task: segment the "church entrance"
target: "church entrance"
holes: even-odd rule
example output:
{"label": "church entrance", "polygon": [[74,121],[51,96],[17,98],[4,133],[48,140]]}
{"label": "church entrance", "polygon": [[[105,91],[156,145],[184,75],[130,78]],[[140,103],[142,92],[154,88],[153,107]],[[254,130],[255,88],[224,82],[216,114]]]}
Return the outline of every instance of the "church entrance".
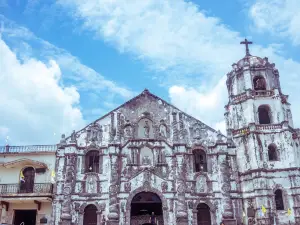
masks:
{"label": "church entrance", "polygon": [[163,225],[163,217],[162,206],[162,202],[160,198],[157,194],[150,192],[141,192],[134,196],[131,203],[131,221],[130,225],[145,225],[156,224]]}
{"label": "church entrance", "polygon": [[97,209],[95,205],[90,205],[86,206],[86,207],[84,211],[84,216],[83,225],[97,225]]}
{"label": "church entrance", "polygon": [[210,210],[209,206],[203,203],[200,203],[197,207],[197,225],[211,225],[211,219]]}

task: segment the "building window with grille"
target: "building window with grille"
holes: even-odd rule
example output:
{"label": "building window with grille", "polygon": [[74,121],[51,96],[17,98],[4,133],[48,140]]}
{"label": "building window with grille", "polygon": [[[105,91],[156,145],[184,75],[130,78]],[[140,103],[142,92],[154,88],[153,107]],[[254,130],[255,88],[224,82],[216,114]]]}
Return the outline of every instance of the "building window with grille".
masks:
{"label": "building window with grille", "polygon": [[199,171],[207,172],[207,166],[206,155],[204,151],[202,150],[195,150],[194,153],[194,164],[195,172],[201,172]]}
{"label": "building window with grille", "polygon": [[275,191],[275,198],[276,210],[284,210],[284,206],[283,199],[282,190],[278,189]]}
{"label": "building window with grille", "polygon": [[259,124],[270,124],[271,122],[271,112],[270,107],[266,105],[261,105],[263,106],[259,106],[258,111]]}
{"label": "building window with grille", "polygon": [[94,172],[99,173],[100,162],[100,158],[99,153],[98,151],[90,151],[86,154],[85,159],[86,172]]}
{"label": "building window with grille", "polygon": [[275,145],[274,144],[270,144],[268,147],[268,151],[269,161],[277,161],[278,159],[277,153],[277,149]]}

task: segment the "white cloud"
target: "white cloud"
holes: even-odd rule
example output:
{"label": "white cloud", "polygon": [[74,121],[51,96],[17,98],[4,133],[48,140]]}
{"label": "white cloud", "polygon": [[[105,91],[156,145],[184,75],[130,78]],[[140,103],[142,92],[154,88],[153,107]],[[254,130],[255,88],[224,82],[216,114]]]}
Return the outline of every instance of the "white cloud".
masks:
{"label": "white cloud", "polygon": [[225,124],[223,116],[224,112],[224,106],[227,99],[227,91],[225,83],[227,77],[223,77],[214,88],[208,91],[200,91],[197,89],[189,87],[190,88],[186,88],[179,86],[172,86],[169,90],[169,95],[171,102],[177,106],[184,111],[195,117],[199,119],[208,125],[220,131],[226,135],[226,131]]}
{"label": "white cloud", "polygon": [[16,55],[1,38],[0,40],[0,50],[1,54],[0,67],[0,106],[0,116],[1,120],[0,129],[0,142],[4,143],[7,135],[9,138],[9,144],[53,144],[57,143],[59,137],[55,137],[52,133],[70,133],[73,129],[77,129],[85,124],[80,110],[78,106],[80,95],[74,86],[62,87],[59,84],[61,80],[61,72],[58,65],[54,60],[50,61],[46,64],[33,58],[27,59],[21,62]]}
{"label": "white cloud", "polygon": [[[20,26],[0,15],[1,31],[0,35],[2,47],[1,48],[1,64],[5,65],[5,69],[1,67],[0,75],[4,82],[0,84],[4,86],[0,91],[1,96],[6,98],[1,103],[6,104],[6,108],[0,109],[0,117],[5,119],[0,121],[0,145],[4,144],[6,135],[10,135],[10,144],[18,144],[57,143],[62,132],[68,134],[74,129],[82,128],[88,122],[84,122],[82,112],[88,121],[102,116],[105,111],[113,109],[102,102],[110,100],[112,103],[120,99],[127,99],[133,96],[133,92],[106,78],[94,70],[82,64],[79,59],[75,57],[65,50],[57,47],[48,42],[37,37],[25,27]],[[93,94],[93,101],[86,101],[80,102],[80,98],[86,93]],[[95,109],[103,114],[97,115]],[[59,134],[55,137],[53,133]]]}
{"label": "white cloud", "polygon": [[[231,64],[244,56],[243,47],[238,44],[242,38],[240,34],[224,25],[218,18],[208,16],[198,8],[195,4],[181,0],[168,0],[164,1],[156,0],[133,1],[121,0],[101,0],[97,1],[89,0],[84,1],[78,0],[58,0],[59,4],[65,7],[74,18],[83,21],[83,28],[93,32],[123,53],[130,53],[142,60],[145,60],[148,66],[155,71],[164,71],[170,76],[163,76],[163,80],[167,79],[167,84],[171,86],[169,90],[169,95],[172,103],[217,129],[224,131],[224,106],[227,102],[227,93],[224,75],[231,70]],[[297,87],[292,87],[293,84],[300,82],[300,78],[295,72],[299,71],[300,63],[291,59],[285,59],[280,54],[280,45],[271,45],[265,48],[254,44],[251,49],[252,55],[268,56],[272,62],[276,62],[282,76],[281,81],[284,91],[291,95],[291,101],[294,115],[298,115],[300,109],[297,97]],[[300,120],[294,116],[296,126],[300,126]],[[297,24],[295,20],[294,27]]]}
{"label": "white cloud", "polygon": [[283,37],[288,38],[296,45],[300,45],[300,35],[299,31],[300,27],[300,0],[256,0],[254,4],[250,7],[249,14],[255,26],[255,28],[261,31],[267,31],[274,35]]}
{"label": "white cloud", "polygon": [[[60,4],[67,7],[67,10],[76,18],[82,19],[84,28],[93,31],[117,48],[121,52],[127,52],[133,54],[142,60],[146,60],[150,67],[159,71],[166,71],[176,73],[178,80],[187,82],[189,74],[201,73],[207,76],[214,76],[221,77],[225,70],[229,68],[232,62],[242,56],[243,49],[237,44],[240,41],[238,32],[231,31],[216,18],[206,16],[195,4],[186,2],[181,0],[163,1],[158,0],[130,1],[123,0],[115,1],[102,0],[100,1],[61,0]],[[170,78],[174,84],[174,75],[172,74]],[[190,81],[194,82],[196,77],[192,76]],[[228,55],[228,49],[232,51]]]}
{"label": "white cloud", "polygon": [[[2,21],[2,32],[3,37],[7,37],[8,40],[22,59],[25,58],[36,57],[42,60],[46,60],[54,59],[58,64],[63,72],[63,79],[71,82],[80,90],[96,91],[96,94],[103,95],[102,91],[127,99],[133,96],[135,93],[124,87],[120,86],[116,83],[106,78],[91,68],[81,63],[79,59],[71,54],[67,51],[61,48],[59,48],[48,42],[35,36],[35,35],[26,28],[21,26],[6,18],[0,14],[0,21]],[[31,47],[32,43],[34,47]]]}

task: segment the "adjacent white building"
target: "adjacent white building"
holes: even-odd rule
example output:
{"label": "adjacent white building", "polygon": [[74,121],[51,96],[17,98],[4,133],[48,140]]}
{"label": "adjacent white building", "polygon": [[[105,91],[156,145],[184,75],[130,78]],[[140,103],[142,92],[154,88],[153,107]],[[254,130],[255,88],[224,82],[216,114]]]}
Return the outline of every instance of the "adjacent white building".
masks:
{"label": "adjacent white building", "polygon": [[19,225],[24,221],[25,225],[36,224],[41,224],[40,222],[46,222],[45,217],[47,220],[47,224],[50,224],[52,209],[52,201],[53,185],[51,182],[51,174],[53,175],[55,168],[55,155],[57,147],[56,145],[45,145],[43,146],[8,146],[0,147],[0,219],[0,224],[15,224]]}

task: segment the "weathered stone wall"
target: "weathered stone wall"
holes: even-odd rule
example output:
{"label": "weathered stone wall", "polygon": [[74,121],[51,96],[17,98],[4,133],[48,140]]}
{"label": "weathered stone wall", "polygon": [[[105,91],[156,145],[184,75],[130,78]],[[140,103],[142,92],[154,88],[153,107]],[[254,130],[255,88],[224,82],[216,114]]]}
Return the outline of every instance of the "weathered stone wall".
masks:
{"label": "weathered stone wall", "polygon": [[[237,180],[237,172],[235,164],[235,156],[227,146],[225,137],[193,118],[187,115],[146,91],[141,95],[125,104],[84,129],[74,134],[68,139],[63,139],[57,154],[57,189],[53,206],[54,212],[55,224],[59,224],[61,220],[61,205],[64,198],[63,192],[65,184],[66,154],[74,154],[76,158],[76,172],[75,187],[71,195],[71,221],[82,225],[84,208],[89,204],[96,204],[99,213],[98,217],[99,221],[104,217],[111,224],[129,224],[131,201],[136,194],[143,191],[150,191],[157,194],[162,200],[164,218],[165,224],[190,224],[196,225],[197,215],[196,215],[198,203],[206,203],[211,209],[212,224],[218,224],[224,216],[225,210],[229,210],[228,219],[234,219],[232,204],[230,197],[230,190],[238,191],[239,187],[235,184]],[[97,150],[102,158],[100,173],[85,173],[85,154],[91,150]],[[208,172],[195,172],[193,150],[200,149],[206,152]],[[229,160],[227,169],[220,174],[220,151],[224,161]],[[225,174],[229,177],[224,180],[222,192],[219,182]],[[224,195],[228,200],[224,202]],[[236,172],[231,172],[233,167]]]}
{"label": "weathered stone wall", "polygon": [[[262,59],[254,56],[248,56],[238,62],[239,63],[233,65],[233,69],[228,75],[227,85],[230,98],[227,106],[225,115],[228,131],[228,135],[233,137],[236,148],[237,165],[239,173],[239,180],[241,195],[243,199],[243,209],[245,213],[249,207],[255,209],[256,221],[265,224],[273,224],[273,218],[274,214],[277,224],[288,224],[289,220],[294,224],[298,215],[297,207],[293,209],[297,204],[294,197],[300,194],[298,184],[293,183],[294,179],[299,179],[299,139],[297,133],[293,128],[292,116],[290,112],[290,106],[287,100],[287,96],[283,95],[280,85],[279,78],[279,74],[274,64],[270,64],[267,58]],[[265,105],[269,106],[271,123],[265,125],[259,124],[258,109],[260,105]],[[278,189],[282,190],[284,194],[284,210],[276,210],[274,192]],[[255,77],[261,77],[265,79],[266,91],[254,91],[255,84],[253,81]],[[271,144],[275,146],[278,159],[274,161],[269,160],[268,148]],[[263,205],[267,210],[266,215],[262,216],[261,208]],[[288,208],[292,210],[292,215],[288,217],[287,212]]]}

